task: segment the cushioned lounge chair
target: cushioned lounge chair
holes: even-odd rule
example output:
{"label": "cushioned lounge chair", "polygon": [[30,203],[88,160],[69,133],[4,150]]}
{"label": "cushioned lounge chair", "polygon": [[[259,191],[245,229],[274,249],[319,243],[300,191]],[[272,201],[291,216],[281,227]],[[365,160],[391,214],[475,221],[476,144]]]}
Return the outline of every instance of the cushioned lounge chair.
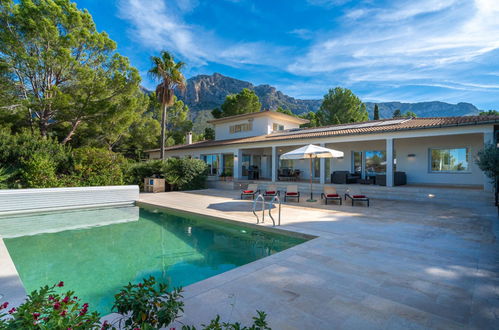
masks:
{"label": "cushioned lounge chair", "polygon": [[280,194],[281,193],[277,190],[277,186],[275,185],[269,185],[264,191],[263,196],[266,197],[273,197]]}
{"label": "cushioned lounge chair", "polygon": [[345,201],[347,198],[351,199],[352,206],[354,206],[354,203],[357,202],[366,202],[368,208],[370,205],[369,198],[365,195],[354,189],[355,190],[350,189],[348,192],[348,189],[346,194],[345,192]]}
{"label": "cushioned lounge chair", "polygon": [[257,184],[249,184],[247,188],[241,192],[241,199],[242,199],[247,196],[251,196],[253,200],[258,192],[259,193],[260,191]]}
{"label": "cushioned lounge chair", "polygon": [[322,194],[321,195],[321,199],[324,199],[326,205],[328,204],[328,200],[333,201],[339,201],[339,204],[342,205],[342,200],[341,196],[337,193],[336,188],[331,186],[324,186],[324,190]]}
{"label": "cushioned lounge chair", "polygon": [[298,190],[298,186],[296,185],[288,185],[284,196],[284,200],[286,203],[287,198],[297,198],[298,203],[299,203],[300,197],[300,193]]}

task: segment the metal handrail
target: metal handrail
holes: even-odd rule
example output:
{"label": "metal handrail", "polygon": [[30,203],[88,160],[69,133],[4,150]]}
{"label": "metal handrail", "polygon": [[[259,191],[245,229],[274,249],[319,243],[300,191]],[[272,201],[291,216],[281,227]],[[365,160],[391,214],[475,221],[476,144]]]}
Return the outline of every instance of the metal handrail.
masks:
{"label": "metal handrail", "polygon": [[262,201],[262,221],[260,222],[264,223],[265,213],[265,200],[262,194],[260,194],[254,199],[253,204],[253,214],[256,216],[257,220],[257,224],[259,224],[259,218],[256,212],[256,204],[259,199],[263,200]]}
{"label": "metal handrail", "polygon": [[281,224],[281,201],[277,194],[272,199],[269,205],[269,215],[272,220],[273,224],[274,227],[275,225],[275,220],[272,215],[271,212],[273,205],[276,199],[278,199],[277,200],[279,204],[278,222],[278,226],[282,225]]}

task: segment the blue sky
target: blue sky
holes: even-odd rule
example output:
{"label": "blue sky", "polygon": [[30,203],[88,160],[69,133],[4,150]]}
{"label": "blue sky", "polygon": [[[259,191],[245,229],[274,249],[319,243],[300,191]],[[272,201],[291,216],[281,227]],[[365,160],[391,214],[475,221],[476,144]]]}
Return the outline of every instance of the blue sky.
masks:
{"label": "blue sky", "polygon": [[118,51],[129,58],[142,74],[144,86],[152,89],[154,85],[147,77],[151,56],[165,49],[187,64],[186,77],[216,72],[257,84],[270,84],[287,94],[299,98],[322,98],[329,88],[340,86],[352,89],[362,100],[378,102],[391,101],[413,102],[438,100],[451,103],[470,102],[482,109],[499,109],[499,0],[400,0],[386,1],[370,0],[360,1],[338,0],[176,0],[75,0],[79,7],[88,9],[96,22],[98,30],[107,32],[118,44]]}

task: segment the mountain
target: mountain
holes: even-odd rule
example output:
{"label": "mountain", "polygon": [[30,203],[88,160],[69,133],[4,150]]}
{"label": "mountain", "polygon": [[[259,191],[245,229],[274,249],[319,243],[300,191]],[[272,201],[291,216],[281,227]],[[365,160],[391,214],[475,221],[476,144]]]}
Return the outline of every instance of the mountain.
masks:
{"label": "mountain", "polygon": [[[208,114],[213,109],[222,105],[227,95],[238,93],[244,88],[252,89],[260,99],[263,109],[275,109],[280,106],[284,108],[290,109],[293,113],[298,114],[310,111],[317,111],[321,104],[322,100],[305,100],[297,99],[282,93],[272,86],[264,84],[256,86],[249,82],[225,76],[218,73],[210,75],[199,75],[192,77],[187,80],[187,85],[185,91],[176,91],[176,96],[189,106],[195,118],[202,114],[204,121],[211,116]],[[476,115],[480,110],[472,104],[466,103],[451,104],[438,101],[433,101],[429,102],[408,103],[396,102],[382,102],[378,103],[381,118],[391,118],[395,110],[400,109],[402,113],[409,111],[415,112],[418,117],[431,117]],[[374,102],[365,102],[367,109],[371,119],[373,116]]]}
{"label": "mountain", "polygon": [[315,111],[320,107],[321,100],[300,100],[286,95],[279,91],[275,87],[268,85],[260,85],[256,86],[248,82],[225,76],[215,72],[213,75],[199,75],[188,79],[185,91],[176,91],[177,97],[186,103],[192,111],[211,110],[220,106],[224,102],[226,95],[239,93],[244,87],[254,91],[259,98],[263,109],[275,109],[280,106],[288,109],[297,114],[310,111]]}
{"label": "mountain", "polygon": [[[462,102],[457,104],[453,104],[437,101],[433,101],[429,102],[408,103],[394,102],[385,102],[377,103],[378,105],[381,118],[391,118],[395,110],[399,109],[403,113],[408,111],[412,111],[419,117],[433,117],[454,116],[477,115],[480,111],[477,107],[472,104]],[[365,103],[371,119],[372,117],[375,103],[371,102],[365,102]]]}

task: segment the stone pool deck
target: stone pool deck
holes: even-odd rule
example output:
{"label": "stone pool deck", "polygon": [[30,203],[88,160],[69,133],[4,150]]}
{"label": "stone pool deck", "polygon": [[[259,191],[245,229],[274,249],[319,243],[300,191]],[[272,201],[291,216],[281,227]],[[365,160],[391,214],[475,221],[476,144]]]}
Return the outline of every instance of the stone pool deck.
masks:
{"label": "stone pool deck", "polygon": [[[224,321],[241,321],[248,324],[257,309],[268,313],[268,321],[273,329],[499,329],[499,220],[495,207],[455,206],[425,202],[412,202],[372,200],[371,207],[289,203],[283,205],[281,229],[317,236],[317,238],[282,252],[194,284],[185,288],[185,317],[180,321],[190,324],[206,323],[218,313]],[[255,224],[251,201],[238,200],[238,191],[217,190],[212,189],[193,192],[174,192],[140,195],[140,202]]]}

